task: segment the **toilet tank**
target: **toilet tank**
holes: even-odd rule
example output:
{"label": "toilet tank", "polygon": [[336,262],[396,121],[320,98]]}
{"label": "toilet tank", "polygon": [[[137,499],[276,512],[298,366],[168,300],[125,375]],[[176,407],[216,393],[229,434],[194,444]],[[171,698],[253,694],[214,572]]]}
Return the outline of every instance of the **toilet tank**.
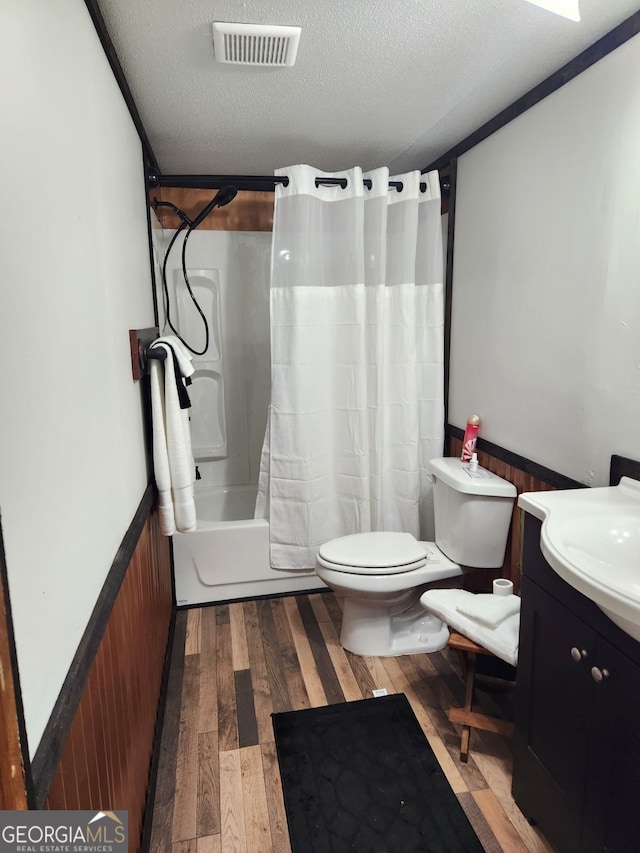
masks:
{"label": "toilet tank", "polygon": [[438,548],[451,560],[461,565],[476,568],[500,568],[503,564],[516,490],[513,484],[481,468],[476,472],[471,472],[467,463],[463,463],[457,458],[439,458],[431,460],[429,466],[434,482],[434,505],[435,539]]}

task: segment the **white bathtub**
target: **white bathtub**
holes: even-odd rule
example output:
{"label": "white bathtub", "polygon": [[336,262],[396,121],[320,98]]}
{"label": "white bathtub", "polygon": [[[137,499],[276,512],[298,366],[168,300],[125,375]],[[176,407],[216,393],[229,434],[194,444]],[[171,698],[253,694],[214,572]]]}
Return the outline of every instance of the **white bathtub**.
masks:
{"label": "white bathtub", "polygon": [[232,486],[210,487],[196,490],[197,531],[191,533],[174,535],[173,540],[176,601],[178,606],[207,603],[239,598],[323,588],[323,584],[313,571],[289,571],[272,569],[269,562],[269,525],[267,520],[253,518],[256,495],[256,486]]}

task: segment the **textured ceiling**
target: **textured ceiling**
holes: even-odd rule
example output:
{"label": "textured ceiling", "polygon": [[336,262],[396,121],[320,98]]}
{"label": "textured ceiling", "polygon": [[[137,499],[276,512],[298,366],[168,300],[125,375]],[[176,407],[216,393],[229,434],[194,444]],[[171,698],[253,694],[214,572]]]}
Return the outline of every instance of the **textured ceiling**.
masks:
{"label": "textured ceiling", "polygon": [[[366,169],[389,165],[393,174],[427,165],[639,9],[638,0],[581,0],[582,23],[568,21],[521,0],[293,0],[98,0],[159,166],[164,174],[270,174],[278,167],[306,162],[328,172],[360,165]],[[297,62],[292,68],[262,69],[215,63],[210,23],[220,21],[302,26]]]}

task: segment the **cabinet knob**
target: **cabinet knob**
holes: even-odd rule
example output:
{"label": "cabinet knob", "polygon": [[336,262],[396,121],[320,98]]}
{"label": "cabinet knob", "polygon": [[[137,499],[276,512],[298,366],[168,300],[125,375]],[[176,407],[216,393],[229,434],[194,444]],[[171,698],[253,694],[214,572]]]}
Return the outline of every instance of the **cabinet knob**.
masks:
{"label": "cabinet knob", "polygon": [[587,650],[581,650],[574,646],[570,651],[571,656],[574,661],[578,662],[587,657]]}
{"label": "cabinet knob", "polygon": [[605,667],[601,670],[597,667],[592,667],[591,674],[594,680],[598,683],[602,682],[605,679],[609,677],[609,672]]}

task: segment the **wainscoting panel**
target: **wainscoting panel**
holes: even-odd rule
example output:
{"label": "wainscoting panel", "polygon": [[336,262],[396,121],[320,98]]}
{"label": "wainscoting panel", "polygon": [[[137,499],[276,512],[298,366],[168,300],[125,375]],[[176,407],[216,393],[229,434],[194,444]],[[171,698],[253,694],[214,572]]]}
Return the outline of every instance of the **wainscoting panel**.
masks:
{"label": "wainscoting panel", "polygon": [[[537,477],[503,461],[478,448],[478,459],[480,466],[514,484],[518,493],[552,490],[556,487]],[[515,590],[519,592],[521,570],[520,566],[521,556],[521,511],[515,503],[503,569],[491,573],[491,576],[508,578],[513,581]],[[462,455],[462,439],[449,435],[449,444],[448,455],[453,457]]]}
{"label": "wainscoting panel", "polygon": [[[230,204],[216,209],[201,222],[197,229],[201,230],[250,231],[271,231],[273,222],[274,200],[274,193],[241,190]],[[173,204],[193,219],[209,202],[216,194],[217,190],[209,189],[174,187],[158,187],[150,190],[149,201],[152,206],[155,199]],[[164,229],[177,229],[181,223],[180,219],[169,207],[157,206],[156,211]]]}
{"label": "wainscoting panel", "polygon": [[173,604],[169,539],[160,535],[155,511],[146,520],[116,598],[66,739],[45,804],[48,809],[128,809],[131,853],[139,849],[162,679]]}
{"label": "wainscoting panel", "polygon": [[28,757],[24,727],[21,723],[22,710],[12,622],[9,600],[8,587],[1,521],[0,518],[0,810],[16,810],[29,808],[25,775],[25,764]]}

